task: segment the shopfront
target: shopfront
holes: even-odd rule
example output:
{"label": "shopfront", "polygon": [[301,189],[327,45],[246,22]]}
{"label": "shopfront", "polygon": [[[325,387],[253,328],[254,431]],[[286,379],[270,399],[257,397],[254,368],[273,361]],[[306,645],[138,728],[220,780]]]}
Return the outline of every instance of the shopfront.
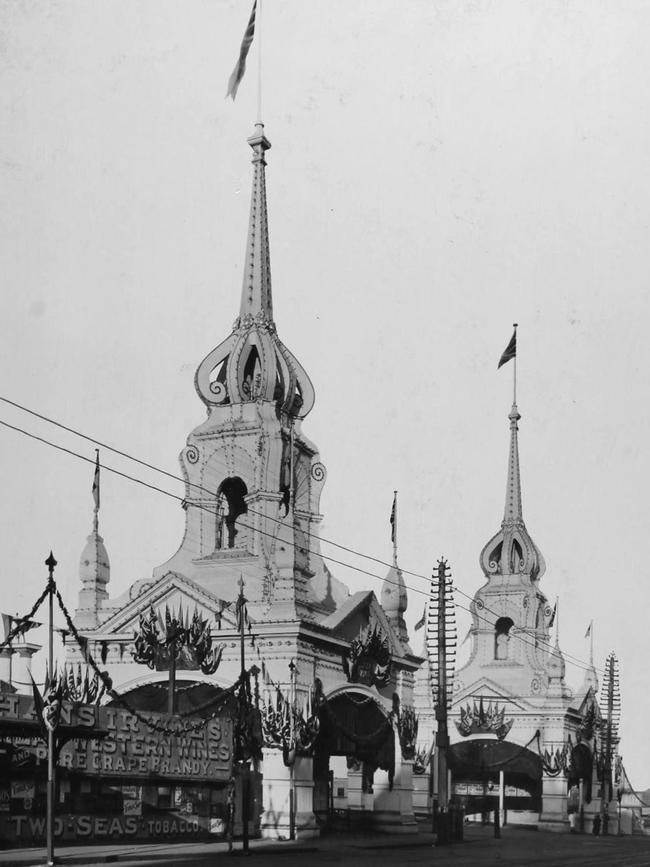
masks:
{"label": "shopfront", "polygon": [[[105,840],[113,838],[147,839],[157,837],[186,838],[225,833],[229,782],[232,778],[232,710],[227,703],[205,718],[188,716],[181,720],[187,729],[178,735],[167,731],[180,722],[156,711],[139,711],[135,714],[119,707],[64,704],[55,737],[58,750],[55,823],[55,835],[58,840]],[[45,837],[47,759],[46,740],[32,698],[21,695],[0,693],[0,846],[41,844]]]}

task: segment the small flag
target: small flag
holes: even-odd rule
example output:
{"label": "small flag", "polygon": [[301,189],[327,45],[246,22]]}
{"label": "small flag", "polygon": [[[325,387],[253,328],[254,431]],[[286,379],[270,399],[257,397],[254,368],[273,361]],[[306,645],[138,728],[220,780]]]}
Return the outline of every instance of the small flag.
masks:
{"label": "small flag", "polygon": [[587,638],[590,637],[592,628],[593,621],[590,621],[590,623],[585,633],[585,636],[583,637]]}
{"label": "small flag", "polygon": [[553,625],[555,620],[557,609],[557,601],[556,599],[549,622],[548,626],[550,629]]}
{"label": "small flag", "polygon": [[14,638],[22,636],[31,629],[39,627],[43,624],[26,618],[16,617],[3,613],[1,615],[6,639],[12,630],[16,630]]}
{"label": "small flag", "polygon": [[100,451],[96,450],[96,460],[92,491],[95,504],[95,508],[98,512],[100,505],[100,475],[99,452]]}
{"label": "small flag", "polygon": [[245,74],[247,56],[254,37],[257,0],[254,0],[253,6],[246,30],[242,41],[238,60],[232,73],[229,79],[226,97],[231,96],[234,102],[240,82]]}
{"label": "small flag", "polygon": [[426,605],[425,605],[422,617],[421,618],[415,625],[414,630],[418,630],[424,626],[426,621]]}
{"label": "small flag", "polygon": [[499,361],[497,370],[504,364],[510,360],[516,357],[516,336],[517,338],[516,326],[511,339],[508,345],[504,351]]}
{"label": "small flag", "polygon": [[391,540],[394,545],[396,543],[397,523],[397,493],[395,490],[394,497],[390,516],[391,532]]}

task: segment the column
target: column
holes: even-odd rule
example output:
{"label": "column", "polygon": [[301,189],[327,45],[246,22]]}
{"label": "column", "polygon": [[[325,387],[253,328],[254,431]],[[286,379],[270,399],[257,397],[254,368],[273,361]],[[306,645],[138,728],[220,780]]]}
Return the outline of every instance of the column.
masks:
{"label": "column", "polygon": [[362,785],[362,769],[356,770],[349,768],[347,777],[348,783],[347,787],[348,807],[351,812],[358,814],[365,811],[367,806],[366,799],[363,792]]}
{"label": "column", "polygon": [[10,685],[12,681],[12,668],[11,659],[13,650],[9,645],[0,650],[0,680]]}
{"label": "column", "polygon": [[12,679],[13,677],[13,684],[19,693],[32,695],[31,674],[31,669],[32,657],[37,651],[41,649],[41,645],[24,642],[13,646],[14,654]]}
{"label": "column", "polygon": [[567,781],[563,772],[555,776],[551,776],[543,772],[542,777],[542,810],[540,820],[542,823],[567,825],[568,821],[567,804]]}
{"label": "column", "polygon": [[289,839],[291,823],[290,808],[290,794],[293,775],[294,807],[294,826],[296,839],[305,839],[319,835],[319,831],[313,811],[313,759],[305,757],[296,757],[292,775],[289,767],[285,766],[281,749],[268,749],[264,749],[263,769],[263,812],[261,822],[261,832],[263,837],[273,839]]}
{"label": "column", "polygon": [[413,775],[412,770],[413,762],[402,758],[398,735],[395,734],[396,741],[395,748],[395,771],[392,790],[390,789],[387,774],[380,771],[381,777],[374,785],[374,799],[372,821],[377,831],[388,833],[406,834],[417,833],[418,829],[413,808]]}

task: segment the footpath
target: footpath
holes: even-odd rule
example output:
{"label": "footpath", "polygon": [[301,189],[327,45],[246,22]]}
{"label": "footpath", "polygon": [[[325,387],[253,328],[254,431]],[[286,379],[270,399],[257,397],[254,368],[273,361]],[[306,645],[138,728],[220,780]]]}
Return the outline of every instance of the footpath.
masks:
{"label": "footpath", "polygon": [[[205,859],[211,855],[228,856],[229,852],[227,841],[219,840],[170,843],[119,843],[83,845],[62,845],[55,847],[55,864],[60,865],[88,865],[140,861],[171,860],[188,863]],[[381,835],[365,833],[337,833],[297,841],[283,840],[253,839],[249,841],[250,855],[281,854],[287,856],[320,852],[324,850],[334,851],[341,848],[386,849],[402,847],[433,847],[435,836],[429,831],[420,831],[415,835]],[[0,867],[29,867],[46,864],[46,847],[34,847],[0,850]],[[236,838],[233,844],[233,858],[242,854],[242,841]]]}
{"label": "footpath", "polygon": [[[400,835],[343,832],[299,841],[249,840],[249,853],[253,861],[291,867],[301,864],[327,865],[335,862],[363,867],[389,863],[414,865],[435,863],[439,867],[462,867],[479,864],[521,867],[525,864],[546,865],[561,867],[571,864],[581,867],[623,865],[627,867],[648,867],[650,863],[650,837],[594,837],[589,834],[556,833],[513,827],[504,828],[500,839],[496,839],[491,828],[466,824],[464,841],[437,848],[431,829],[421,825],[418,834]],[[169,843],[112,843],[93,845],[62,845],[55,848],[55,864],[82,866],[115,863],[126,865],[184,865],[214,863],[218,860],[233,864],[242,854],[242,840],[234,840],[234,852],[230,855],[225,840]],[[47,864],[45,846],[26,849],[0,850],[0,867],[33,867]],[[302,861],[294,860],[293,855],[302,856]]]}

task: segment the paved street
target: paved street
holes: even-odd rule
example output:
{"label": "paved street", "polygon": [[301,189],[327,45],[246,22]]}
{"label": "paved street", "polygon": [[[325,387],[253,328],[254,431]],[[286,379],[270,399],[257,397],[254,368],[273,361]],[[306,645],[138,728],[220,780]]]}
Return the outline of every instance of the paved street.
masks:
{"label": "paved street", "polygon": [[[517,867],[525,865],[543,865],[547,867],[589,867],[593,865],[614,865],[618,867],[648,867],[650,863],[650,837],[594,837],[590,835],[574,835],[505,828],[499,841],[494,838],[490,828],[468,826],[464,843],[434,848],[432,835],[426,831],[412,837],[345,834],[301,842],[285,842],[251,841],[250,860],[265,867],[291,867],[292,863],[312,865],[339,863],[356,867],[376,867],[377,863],[401,865],[427,865],[433,863],[442,867],[468,867],[472,865],[510,865]],[[87,847],[62,847],[57,850],[57,863],[77,866],[118,862],[121,867],[153,865],[205,865],[220,862],[235,862],[241,859],[241,844],[236,842],[236,854],[228,855],[226,844],[193,842],[173,844],[111,845]],[[45,849],[0,851],[0,867],[28,867],[45,863]]]}

